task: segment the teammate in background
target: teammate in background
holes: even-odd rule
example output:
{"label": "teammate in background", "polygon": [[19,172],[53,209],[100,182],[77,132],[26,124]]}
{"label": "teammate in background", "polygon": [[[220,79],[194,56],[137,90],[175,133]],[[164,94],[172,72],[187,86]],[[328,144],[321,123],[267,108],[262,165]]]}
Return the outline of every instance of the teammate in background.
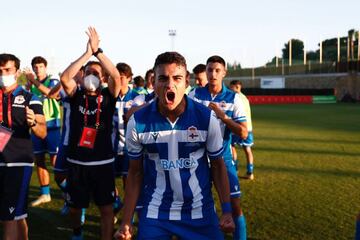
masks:
{"label": "teammate in background", "polygon": [[207,106],[214,111],[220,123],[222,132],[224,153],[223,154],[229,180],[230,186],[232,213],[236,228],[232,239],[246,239],[246,222],[240,204],[240,197],[241,195],[238,177],[231,151],[231,132],[239,135],[242,139],[246,139],[248,134],[246,120],[245,111],[240,99],[239,95],[227,88],[223,82],[223,80],[226,75],[225,60],[219,56],[213,56],[207,59],[206,72],[209,83],[203,88],[197,88],[189,94],[189,97]]}
{"label": "teammate in background", "polygon": [[[87,33],[89,38],[86,50],[82,55],[65,70],[61,76],[61,82],[64,90],[70,99],[70,132],[67,156],[68,164],[67,187],[67,200],[70,206],[70,216],[72,221],[73,233],[72,239],[82,239],[82,230],[80,218],[81,214],[81,209],[89,206],[90,198],[93,198],[100,211],[101,239],[112,239],[112,235],[114,222],[113,209],[112,205],[114,201],[115,190],[115,181],[113,165],[114,163],[114,156],[111,135],[113,130],[112,122],[115,109],[116,99],[119,93],[122,84],[127,84],[120,79],[120,74],[116,68],[99,47],[99,36],[94,27],[89,27]],[[75,81],[74,77],[80,69],[86,62],[84,80],[84,88],[80,88]],[[101,88],[101,82],[103,82],[105,77],[105,70],[109,75],[108,88]],[[91,61],[87,62],[92,56],[96,57],[100,62]]]}
{"label": "teammate in background", "polygon": [[185,94],[188,95],[194,88],[194,87],[190,85],[190,73],[191,72],[187,71],[186,76],[187,80],[189,83],[186,89],[185,90]]}
{"label": "teammate in background", "polygon": [[151,94],[154,90],[153,86],[154,76],[154,71],[151,69],[150,69],[146,72],[145,77],[145,88],[147,92],[147,94]]}
{"label": "teammate in background", "polygon": [[[185,96],[185,90],[189,83],[186,71],[186,62],[182,55],[175,52],[166,52],[158,56],[154,64],[155,78],[154,88],[157,96],[157,100],[135,112],[128,123],[126,137],[130,160],[130,166],[125,195],[123,220],[119,229],[115,234],[115,239],[130,239],[132,235],[131,221],[139,194],[142,189],[142,202],[144,206],[140,216],[138,230],[138,239],[170,239],[174,235],[182,239],[224,239],[219,227],[225,231],[233,231],[234,225],[231,215],[229,185],[226,175],[226,169],[222,157],[222,143],[220,127],[213,113],[208,109]],[[214,209],[214,204],[211,191],[212,180],[213,180],[223,207],[223,213],[220,218],[220,224]],[[208,160],[207,155],[210,159],[210,167]]]}
{"label": "teammate in background", "polygon": [[195,84],[199,87],[205,87],[208,82],[206,74],[206,65],[202,64],[198,64],[193,68],[193,72],[195,79]]}
{"label": "teammate in background", "polygon": [[253,140],[252,123],[251,114],[251,110],[249,101],[246,96],[242,93],[241,92],[242,85],[240,81],[238,80],[234,80],[230,82],[230,89],[239,94],[246,113],[247,128],[248,132],[248,136],[246,139],[242,139],[235,135],[232,136],[232,149],[233,159],[236,163],[237,161],[237,154],[235,146],[235,144],[241,145],[246,155],[247,167],[247,171],[246,175],[241,178],[253,180],[254,178],[254,172],[253,174],[254,166],[254,160],[252,151],[251,147],[252,147],[254,143]]}
{"label": "teammate in background", "polygon": [[30,132],[40,138],[45,138],[46,134],[46,125],[41,101],[34,95],[25,90],[17,84],[17,79],[19,75],[20,60],[14,55],[5,53],[0,55],[0,130],[1,134],[0,143],[0,220],[3,226],[3,235],[2,239],[6,240],[15,239],[28,239],[28,228],[26,220],[27,216],[27,207],[28,193],[34,159],[31,141]]}
{"label": "teammate in background", "polygon": [[133,81],[134,83],[132,91],[134,91],[138,94],[147,94],[147,92],[145,88],[144,89],[145,83],[145,82],[144,78],[140,76],[135,76],[137,77],[134,77]]}
{"label": "teammate in background", "polygon": [[[114,151],[116,153],[115,164],[115,174],[117,177],[122,176],[123,183],[124,189],[126,185],[126,179],[128,172],[129,162],[125,145],[125,116],[128,110],[132,107],[134,98],[140,95],[132,90],[131,91],[130,87],[126,84],[122,86],[116,102],[116,107],[113,119],[113,125],[114,127],[112,137],[113,141]],[[117,70],[119,71],[120,77],[125,83],[130,83],[133,75],[131,67],[125,63],[118,63],[116,66]],[[116,189],[115,201],[113,205],[114,209],[114,216],[121,210],[122,204],[118,192],[117,187]]]}
{"label": "teammate in background", "polygon": [[40,186],[40,190],[41,194],[38,199],[34,200],[31,204],[31,206],[37,206],[43,203],[51,202],[50,187],[50,176],[45,161],[45,153],[49,153],[51,165],[54,167],[60,142],[60,132],[61,126],[60,105],[57,99],[59,99],[58,91],[50,97],[49,96],[50,90],[60,83],[58,79],[52,78],[52,76],[47,74],[47,63],[46,59],[40,56],[38,56],[33,58],[31,63],[35,76],[30,71],[26,72],[26,78],[31,83],[30,88],[31,93],[40,98],[43,103],[43,111],[45,116],[47,128],[47,137],[43,139],[38,138],[36,135],[32,134],[33,150],[35,155],[37,170],[37,174]]}

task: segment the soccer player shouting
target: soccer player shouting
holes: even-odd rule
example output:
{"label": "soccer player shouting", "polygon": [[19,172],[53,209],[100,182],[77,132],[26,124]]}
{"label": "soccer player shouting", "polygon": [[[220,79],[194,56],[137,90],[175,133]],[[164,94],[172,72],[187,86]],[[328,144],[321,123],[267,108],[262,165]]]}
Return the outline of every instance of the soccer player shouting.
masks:
{"label": "soccer player shouting", "polygon": [[[183,56],[175,52],[166,52],[158,56],[154,64],[155,78],[154,88],[158,99],[134,113],[127,126],[126,141],[129,153],[130,164],[125,193],[123,220],[119,229],[115,234],[115,239],[130,239],[132,235],[131,221],[140,191],[142,190],[142,199],[143,208],[140,214],[138,232],[138,239],[171,239],[171,236],[176,236],[182,239],[224,239],[220,229],[226,232],[231,232],[234,228],[231,212],[229,185],[226,173],[226,169],[222,156],[222,141],[220,127],[215,117],[209,109],[185,96],[185,90],[189,83],[187,77],[186,62]],[[214,203],[211,191],[212,179],[217,190],[223,208],[223,212],[219,221],[214,210]],[[209,164],[207,156],[211,159]]]}

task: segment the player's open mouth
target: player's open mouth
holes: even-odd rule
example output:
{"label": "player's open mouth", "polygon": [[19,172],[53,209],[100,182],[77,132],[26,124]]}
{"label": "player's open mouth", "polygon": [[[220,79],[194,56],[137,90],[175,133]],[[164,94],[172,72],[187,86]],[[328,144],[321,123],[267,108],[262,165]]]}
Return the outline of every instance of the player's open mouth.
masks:
{"label": "player's open mouth", "polygon": [[175,98],[175,93],[173,92],[167,92],[166,94],[166,98],[168,102],[173,102]]}

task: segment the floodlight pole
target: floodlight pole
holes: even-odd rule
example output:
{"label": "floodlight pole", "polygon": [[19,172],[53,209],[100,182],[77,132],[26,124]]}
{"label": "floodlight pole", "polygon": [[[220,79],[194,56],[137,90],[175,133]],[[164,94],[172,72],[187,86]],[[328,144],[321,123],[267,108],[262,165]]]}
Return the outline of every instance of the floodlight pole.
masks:
{"label": "floodlight pole", "polygon": [[337,62],[340,62],[340,38],[338,35],[337,42]]}
{"label": "floodlight pole", "polygon": [[168,32],[169,35],[171,40],[171,50],[174,51],[175,49],[175,44],[176,30],[174,29],[170,29]]}
{"label": "floodlight pole", "polygon": [[289,44],[289,66],[292,66],[292,39],[290,39]]}

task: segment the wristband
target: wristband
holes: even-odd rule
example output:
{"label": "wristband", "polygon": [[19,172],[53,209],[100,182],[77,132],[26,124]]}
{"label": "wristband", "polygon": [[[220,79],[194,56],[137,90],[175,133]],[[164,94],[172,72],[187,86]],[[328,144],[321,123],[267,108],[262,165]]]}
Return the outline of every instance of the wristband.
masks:
{"label": "wristband", "polygon": [[222,211],[223,215],[225,213],[231,213],[232,211],[231,204],[230,202],[226,202],[221,204]]}
{"label": "wristband", "polygon": [[97,51],[93,53],[93,57],[94,55],[96,58],[99,53],[103,53],[103,50],[100,48],[99,47]]}

